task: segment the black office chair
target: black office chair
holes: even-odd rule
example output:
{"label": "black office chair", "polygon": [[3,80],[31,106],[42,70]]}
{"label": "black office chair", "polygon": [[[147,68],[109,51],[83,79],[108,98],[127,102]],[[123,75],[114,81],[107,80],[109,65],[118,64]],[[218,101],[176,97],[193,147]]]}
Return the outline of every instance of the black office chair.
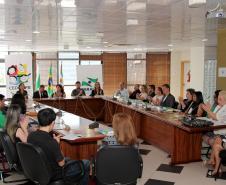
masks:
{"label": "black office chair", "polygon": [[[19,173],[22,173],[22,171],[19,160],[15,145],[14,144],[11,140],[7,133],[4,131],[0,131],[0,139],[4,152],[6,158],[9,166],[9,170],[11,171],[15,170]],[[22,182],[27,181],[27,179],[23,179],[8,181],[6,181],[4,177],[5,177],[5,173],[8,173],[3,171],[2,173],[1,171],[1,178],[4,183],[9,183]]]}
{"label": "black office chair", "polygon": [[96,176],[97,184],[100,185],[118,184],[135,185],[137,182],[137,178],[141,178],[142,174],[143,166],[143,162],[138,150],[138,149],[135,148],[130,146],[104,146],[104,147],[100,149],[97,153],[96,158],[94,161],[93,168],[93,172]]}
{"label": "black office chair", "polygon": [[[51,179],[52,175],[52,171],[51,167],[48,162],[46,156],[40,147],[27,143],[17,143],[17,149],[18,153],[25,176],[34,183],[42,185],[63,185],[67,184],[68,185],[73,183],[66,182],[62,179],[54,180]],[[78,178],[76,179],[78,183],[83,176],[83,174],[80,174]],[[68,164],[69,166],[71,162],[67,162],[64,168],[65,169],[66,169]],[[76,184],[75,182],[72,184]],[[71,161],[74,162],[76,161]]]}

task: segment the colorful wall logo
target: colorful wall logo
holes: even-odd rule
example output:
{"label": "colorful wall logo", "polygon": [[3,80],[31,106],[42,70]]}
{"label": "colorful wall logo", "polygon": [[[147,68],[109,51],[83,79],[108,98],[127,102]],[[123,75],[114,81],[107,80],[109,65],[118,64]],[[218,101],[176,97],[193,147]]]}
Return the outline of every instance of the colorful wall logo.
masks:
{"label": "colorful wall logo", "polygon": [[27,64],[20,64],[18,65],[13,65],[9,66],[7,70],[7,74],[9,79],[9,84],[12,85],[18,86],[20,83],[24,83],[28,82],[31,77],[31,73],[28,73],[27,68]]}

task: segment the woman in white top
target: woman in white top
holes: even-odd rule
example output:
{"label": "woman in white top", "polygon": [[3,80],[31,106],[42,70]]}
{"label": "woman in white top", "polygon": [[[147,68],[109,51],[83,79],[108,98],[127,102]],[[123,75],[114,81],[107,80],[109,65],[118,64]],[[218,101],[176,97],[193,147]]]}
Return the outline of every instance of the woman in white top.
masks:
{"label": "woman in white top", "polygon": [[[226,130],[224,129],[216,131],[215,131],[213,135],[208,137],[208,142],[212,147],[212,151],[210,159],[210,160],[206,163],[211,164],[214,166],[214,170],[213,171],[209,171],[209,176],[213,176],[218,175],[217,172],[218,168],[220,164],[220,159],[219,154],[222,149],[223,151],[222,141],[225,137],[226,139]],[[214,120],[214,125],[219,125],[226,124],[226,91],[222,91],[219,93],[218,100],[218,105],[212,113],[211,109],[210,105],[203,104],[202,107],[208,114],[208,117]],[[207,139],[208,135],[206,135],[205,134],[204,139]]]}
{"label": "woman in white top", "polygon": [[155,92],[156,94],[153,98],[149,100],[149,102],[154,104],[155,105],[160,105],[161,102],[163,97],[163,92],[161,87],[157,87]]}
{"label": "woman in white top", "polygon": [[136,95],[136,99],[144,101],[145,99],[146,101],[148,96],[147,91],[147,87],[145,85],[141,85],[140,88],[141,93]]}

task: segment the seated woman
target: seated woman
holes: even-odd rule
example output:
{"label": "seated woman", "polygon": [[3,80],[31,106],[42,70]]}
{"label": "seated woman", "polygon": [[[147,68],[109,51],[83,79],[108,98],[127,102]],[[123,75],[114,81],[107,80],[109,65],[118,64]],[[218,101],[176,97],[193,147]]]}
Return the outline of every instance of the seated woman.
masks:
{"label": "seated woman", "polygon": [[198,111],[199,105],[203,103],[203,97],[202,93],[203,92],[197,91],[193,94],[193,98],[192,98],[193,100],[190,104],[188,108],[185,110],[185,114],[193,115],[196,116]]}
{"label": "seated woman", "polygon": [[57,98],[63,97],[64,99],[66,96],[66,94],[65,94],[63,86],[61,84],[57,84],[56,87],[56,92],[52,94],[52,97]]}
{"label": "seated woman", "polygon": [[25,99],[23,95],[21,94],[16,94],[12,97],[11,104],[12,105],[18,105],[19,106],[21,111],[20,114],[26,114],[26,109],[27,111],[26,106]]}
{"label": "seated woman", "polygon": [[100,95],[104,95],[103,89],[101,89],[100,84],[101,83],[97,82],[96,81],[95,86],[90,95],[91,96]]}
{"label": "seated woman", "polygon": [[183,112],[185,112],[191,104],[193,100],[193,95],[195,94],[195,90],[191,88],[190,88],[186,90],[186,99],[184,99],[181,97],[179,97],[179,104],[178,109],[182,111]]}
{"label": "seated woman", "polygon": [[151,84],[153,85],[148,85],[147,90],[148,88],[148,97],[149,97],[153,98],[155,95],[155,89],[156,91],[155,85]]}
{"label": "seated woman", "polygon": [[136,99],[144,101],[145,99],[146,101],[148,96],[147,91],[147,87],[145,85],[141,85],[140,88],[141,93],[136,95]]}
{"label": "seated woman", "polygon": [[[226,139],[226,129],[223,129],[212,132],[213,133],[210,132],[203,136],[203,140],[209,144],[213,148],[210,159],[207,163],[213,165],[214,169],[214,170],[207,175],[213,176],[216,175],[220,162],[219,152],[223,149],[222,142],[225,137]],[[203,104],[202,107],[208,114],[208,117],[214,121],[214,125],[221,125],[226,123],[226,91],[221,91],[219,92],[218,101],[218,105],[213,112],[211,109],[210,105],[206,104]]]}
{"label": "seated woman", "polygon": [[5,106],[4,101],[5,96],[1,94],[0,95],[0,129],[4,128],[6,120],[6,110]]}
{"label": "seated woman", "polygon": [[112,124],[114,133],[114,136],[110,136],[106,137],[103,141],[103,144],[108,145],[123,145],[138,146],[138,142],[132,119],[130,115],[125,113],[118,113],[113,116],[113,120]]}
{"label": "seated woman", "polygon": [[132,99],[136,99],[136,95],[141,93],[139,88],[139,84],[136,84],[134,87],[134,91],[130,94],[129,98]]}
{"label": "seated woman", "polygon": [[28,94],[26,90],[25,91],[26,87],[24,84],[25,83],[20,83],[18,87],[19,90],[15,93],[17,94],[20,94],[24,96],[25,99],[28,99]]}
{"label": "seated woman", "polygon": [[163,91],[161,87],[157,87],[155,93],[156,94],[153,98],[149,99],[149,102],[154,104],[155,105],[160,105],[161,102],[163,97]]}
{"label": "seated woman", "polygon": [[29,118],[26,116],[20,114],[21,112],[21,108],[17,105],[12,105],[8,108],[7,112],[5,129],[7,133],[11,139],[14,143],[21,142],[27,142],[28,132],[27,127],[28,129],[28,122]]}
{"label": "seated woman", "polygon": [[[212,106],[211,107],[211,111],[214,112],[216,108],[217,110],[218,106],[218,100],[219,92],[222,90],[216,90],[214,96],[214,102]],[[207,114],[202,107],[202,104],[200,104],[198,111],[197,116],[200,117],[205,114]],[[210,104],[207,105],[210,106]]]}

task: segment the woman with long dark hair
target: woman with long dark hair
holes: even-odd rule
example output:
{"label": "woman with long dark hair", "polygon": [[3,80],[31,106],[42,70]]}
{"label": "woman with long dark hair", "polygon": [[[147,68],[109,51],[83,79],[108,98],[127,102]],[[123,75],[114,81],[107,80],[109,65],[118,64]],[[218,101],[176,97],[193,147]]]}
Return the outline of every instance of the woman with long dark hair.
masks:
{"label": "woman with long dark hair", "polygon": [[61,84],[57,84],[56,87],[56,92],[52,94],[52,97],[58,98],[61,97],[65,98],[66,96],[66,94],[65,94],[63,86]]}
{"label": "woman with long dark hair", "polygon": [[90,95],[91,96],[100,95],[104,95],[103,88],[102,90],[99,82],[97,82],[96,81],[95,86]]}
{"label": "woman with long dark hair", "polygon": [[187,114],[193,115],[196,116],[199,108],[199,105],[203,103],[204,101],[203,102],[203,97],[202,92],[198,91],[197,90],[194,94],[193,93],[192,102],[189,106],[185,112]]}
{"label": "woman with long dark hair", "polygon": [[28,122],[29,118],[27,116],[23,115],[21,115],[21,109],[19,105],[15,105],[13,104],[8,108],[7,112],[5,129],[7,133],[11,139],[14,143],[19,142],[27,142],[28,132],[27,127],[28,129]]}

